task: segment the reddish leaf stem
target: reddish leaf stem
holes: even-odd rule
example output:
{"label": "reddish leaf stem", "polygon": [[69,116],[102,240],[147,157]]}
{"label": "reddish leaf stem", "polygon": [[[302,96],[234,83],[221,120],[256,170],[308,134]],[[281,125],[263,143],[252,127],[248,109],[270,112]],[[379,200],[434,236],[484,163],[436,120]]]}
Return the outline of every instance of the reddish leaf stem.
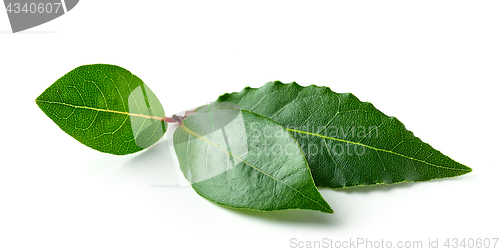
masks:
{"label": "reddish leaf stem", "polygon": [[168,123],[178,123],[182,124],[182,121],[187,117],[195,113],[195,111],[186,111],[184,115],[185,116],[179,116],[174,114],[172,117],[166,117],[162,120]]}

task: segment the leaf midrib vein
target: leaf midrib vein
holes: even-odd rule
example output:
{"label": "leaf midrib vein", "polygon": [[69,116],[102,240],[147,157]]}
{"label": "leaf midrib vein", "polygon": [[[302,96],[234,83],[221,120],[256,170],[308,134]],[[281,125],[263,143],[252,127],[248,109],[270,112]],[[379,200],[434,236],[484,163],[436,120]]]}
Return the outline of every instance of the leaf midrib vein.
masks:
{"label": "leaf midrib vein", "polygon": [[263,171],[257,167],[251,164],[247,161],[238,156],[231,153],[226,150],[218,145],[203,137],[192,131],[184,125],[180,125],[180,127],[188,133],[204,141],[209,144],[214,146],[226,153],[240,160],[251,167],[274,180],[283,184],[298,193],[305,198],[315,203],[323,208],[327,209],[328,212],[332,211],[318,202],[308,197],[298,190],[279,179],[278,179]]}
{"label": "leaf midrib vein", "polygon": [[364,144],[357,142],[353,142],[348,140],[330,137],[315,133],[297,130],[295,129],[286,128],[287,131],[297,132],[298,133],[305,134],[332,140],[346,143],[361,146],[378,151],[384,152],[403,157],[411,160],[416,161],[432,166],[439,168],[447,169],[450,170],[463,171],[466,169],[460,169],[442,166],[437,165],[418,159],[408,156],[395,152],[388,150],[378,148]]}
{"label": "leaf midrib vein", "polygon": [[60,102],[48,101],[40,100],[36,100],[36,102],[40,102],[53,104],[57,104],[74,108],[85,109],[102,112],[121,114],[131,116],[140,117],[144,118],[157,120],[162,121],[164,120],[164,117],[153,116],[138,114],[121,111],[112,110],[106,109],[102,109],[90,107],[76,105]]}

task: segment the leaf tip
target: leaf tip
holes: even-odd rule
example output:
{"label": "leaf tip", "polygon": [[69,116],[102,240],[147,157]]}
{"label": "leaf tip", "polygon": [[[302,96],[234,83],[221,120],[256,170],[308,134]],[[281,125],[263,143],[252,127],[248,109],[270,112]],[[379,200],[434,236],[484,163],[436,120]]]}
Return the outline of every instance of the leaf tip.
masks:
{"label": "leaf tip", "polygon": [[36,105],[41,109],[42,109],[41,106],[42,101],[38,98],[40,97],[37,97],[35,100]]}
{"label": "leaf tip", "polygon": [[330,205],[323,199],[321,200],[324,202],[317,202],[320,207],[321,208],[317,209],[319,211],[324,213],[333,214],[334,212]]}
{"label": "leaf tip", "polygon": [[466,166],[466,170],[465,168],[464,173],[465,174],[472,172],[474,170],[471,168]]}
{"label": "leaf tip", "polygon": [[324,213],[333,214],[334,212],[330,205],[329,204],[325,202],[326,204],[326,206],[324,206],[325,211],[323,211]]}
{"label": "leaf tip", "polygon": [[460,169],[457,169],[458,173],[457,175],[454,176],[459,176],[467,174],[473,171],[473,169],[465,165],[461,164],[460,165]]}

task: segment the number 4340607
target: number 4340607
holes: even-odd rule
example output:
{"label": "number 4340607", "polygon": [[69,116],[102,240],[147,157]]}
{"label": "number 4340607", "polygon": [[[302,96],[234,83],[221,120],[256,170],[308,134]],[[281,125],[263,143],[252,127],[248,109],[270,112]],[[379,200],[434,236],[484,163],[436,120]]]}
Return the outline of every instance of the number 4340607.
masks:
{"label": "number 4340607", "polygon": [[465,248],[496,248],[499,238],[479,238],[475,239],[471,238],[467,239],[467,238],[460,239],[456,238],[449,238],[445,241],[444,246],[448,248],[456,248],[460,247]]}
{"label": "number 4340607", "polygon": [[9,3],[6,9],[9,14],[12,13],[18,14],[19,13],[29,13],[33,14],[38,13],[56,13],[60,10],[62,11],[61,7],[62,3],[57,3],[24,3],[24,5],[19,3]]}

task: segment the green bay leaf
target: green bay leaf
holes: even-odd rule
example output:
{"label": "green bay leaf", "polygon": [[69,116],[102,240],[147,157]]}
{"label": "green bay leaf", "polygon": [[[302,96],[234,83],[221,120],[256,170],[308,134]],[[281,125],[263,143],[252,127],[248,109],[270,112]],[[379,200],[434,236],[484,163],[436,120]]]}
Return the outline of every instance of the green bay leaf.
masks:
{"label": "green bay leaf", "polygon": [[284,127],[269,119],[251,112],[222,106],[207,106],[186,118],[176,130],[173,137],[175,150],[182,171],[198,194],[211,201],[232,208],[242,208],[266,211],[290,209],[307,209],[329,213],[333,212],[328,203],[324,200],[314,184],[310,170],[298,144],[292,136]]}
{"label": "green bay leaf", "polygon": [[149,147],[160,139],[166,131],[167,127],[163,108],[158,99],[143,81],[125,69],[117,66],[104,64],[96,64],[77,67],[59,79],[49,87],[36,99],[36,103],[42,111],[58,125],[61,129],[80,142],[99,151],[119,155],[134,153]]}
{"label": "green bay leaf", "polygon": [[470,172],[470,168],[455,161],[420,140],[397,119],[386,115],[367,102],[362,102],[350,93],[335,93],[327,87],[310,86],[304,87],[294,83],[286,84],[276,81],[257,89],[248,87],[238,93],[227,93],[219,97],[217,101],[234,103],[240,107],[269,118],[283,125],[298,141],[309,164],[315,183],[319,187],[341,188],[365,185],[386,184],[415,181],[424,181],[433,179],[458,176]]}

